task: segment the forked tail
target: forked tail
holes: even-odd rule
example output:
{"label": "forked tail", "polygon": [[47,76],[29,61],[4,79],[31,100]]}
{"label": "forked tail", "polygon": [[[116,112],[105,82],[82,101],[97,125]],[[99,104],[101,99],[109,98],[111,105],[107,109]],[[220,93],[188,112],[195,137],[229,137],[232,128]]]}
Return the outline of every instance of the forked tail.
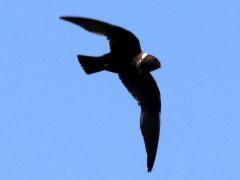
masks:
{"label": "forked tail", "polygon": [[78,60],[82,67],[86,73],[86,74],[90,74],[98,72],[104,70],[104,62],[103,62],[101,57],[95,57],[80,55],[78,55]]}

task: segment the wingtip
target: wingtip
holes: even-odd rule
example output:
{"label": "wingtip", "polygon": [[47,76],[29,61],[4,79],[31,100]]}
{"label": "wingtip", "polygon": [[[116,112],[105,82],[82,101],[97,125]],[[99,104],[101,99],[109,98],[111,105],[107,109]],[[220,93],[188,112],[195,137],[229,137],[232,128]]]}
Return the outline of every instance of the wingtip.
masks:
{"label": "wingtip", "polygon": [[83,19],[81,17],[67,16],[60,16],[59,19],[69,22],[73,23],[74,24],[80,25],[79,22],[80,19]]}
{"label": "wingtip", "polygon": [[60,16],[59,19],[69,22],[75,24],[79,25],[78,20],[79,18],[78,17],[68,16]]}
{"label": "wingtip", "polygon": [[153,169],[156,157],[156,151],[157,153],[156,149],[154,149],[156,150],[149,154],[148,152],[147,159],[147,166],[148,172],[149,174],[152,170]]}
{"label": "wingtip", "polygon": [[153,167],[148,167],[148,173],[151,173]]}
{"label": "wingtip", "polygon": [[68,21],[72,18],[70,16],[60,16],[59,19]]}

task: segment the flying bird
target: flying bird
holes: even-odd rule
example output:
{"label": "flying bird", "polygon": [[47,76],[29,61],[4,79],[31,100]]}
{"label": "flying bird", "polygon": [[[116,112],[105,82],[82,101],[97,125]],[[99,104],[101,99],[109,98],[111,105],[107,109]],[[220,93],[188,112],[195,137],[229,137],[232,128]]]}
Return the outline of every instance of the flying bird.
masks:
{"label": "flying bird", "polygon": [[160,61],[155,57],[142,51],[138,38],[131,32],[121,27],[97,20],[88,18],[78,17],[64,16],[59,18],[61,19],[76,24],[88,31],[100,35],[106,36],[109,41],[110,48],[110,52],[98,57],[79,55],[77,57],[80,64],[86,73],[87,74],[92,74],[104,70],[117,73],[123,84],[137,101],[141,108],[140,126],[144,141],[147,155],[147,163],[148,173],[152,170],[156,156],[160,131],[160,124],[161,102],[159,89],[155,81],[150,72],[155,70],[161,67]]}

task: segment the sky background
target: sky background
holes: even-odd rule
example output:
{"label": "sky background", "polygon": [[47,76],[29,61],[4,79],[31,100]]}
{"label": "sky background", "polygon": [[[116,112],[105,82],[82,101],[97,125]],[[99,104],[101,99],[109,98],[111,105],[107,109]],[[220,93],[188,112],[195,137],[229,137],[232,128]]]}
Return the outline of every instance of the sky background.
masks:
{"label": "sky background", "polygon": [[[81,180],[86,179],[145,180],[237,180],[240,176],[240,118],[240,70],[240,20],[240,0],[204,0],[200,1],[192,0],[131,1],[123,0],[111,1],[47,0],[37,1],[23,0],[19,1],[1,0],[0,5],[0,158],[0,180]],[[161,61],[163,68],[152,73],[160,88],[162,99],[162,121],[160,142],[156,161],[152,174],[147,174],[145,149],[139,126],[140,109],[135,101],[121,83],[116,74],[105,72],[87,76],[80,67],[76,59],[76,54],[93,55],[102,55],[110,50],[106,38],[89,33],[76,26],[57,19],[62,15],[84,16],[103,20],[121,26],[135,33],[140,40],[143,51],[156,55]]]}

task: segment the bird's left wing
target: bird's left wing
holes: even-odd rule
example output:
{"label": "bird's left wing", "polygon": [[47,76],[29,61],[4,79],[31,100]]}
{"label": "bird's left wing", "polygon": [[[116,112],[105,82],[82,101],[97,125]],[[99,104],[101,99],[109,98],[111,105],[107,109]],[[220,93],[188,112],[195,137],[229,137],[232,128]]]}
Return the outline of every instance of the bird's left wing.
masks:
{"label": "bird's left wing", "polygon": [[141,49],[139,41],[137,37],[131,32],[121,27],[108,23],[98,20],[89,18],[81,17],[63,16],[59,18],[72,23],[73,23],[80,26],[86,30],[97,34],[106,36],[110,42],[110,48],[112,52],[117,53],[118,53],[118,55],[124,54],[122,53],[128,54],[133,57],[141,53]]}
{"label": "bird's left wing", "polygon": [[80,26],[90,32],[98,34],[108,36],[106,37],[110,38],[113,30],[117,28],[118,27],[105,22],[93,19],[81,17],[63,16],[59,18],[73,23]]}
{"label": "bird's left wing", "polygon": [[159,137],[160,131],[160,116],[161,106],[160,93],[157,85],[155,81],[149,72],[145,72],[141,74],[133,73],[123,73],[119,74],[119,78],[120,78],[122,82],[128,90],[135,98],[139,103],[141,107],[141,112],[140,125],[142,134],[144,139],[147,156],[147,164],[149,173],[152,170],[156,155],[157,151]]}

